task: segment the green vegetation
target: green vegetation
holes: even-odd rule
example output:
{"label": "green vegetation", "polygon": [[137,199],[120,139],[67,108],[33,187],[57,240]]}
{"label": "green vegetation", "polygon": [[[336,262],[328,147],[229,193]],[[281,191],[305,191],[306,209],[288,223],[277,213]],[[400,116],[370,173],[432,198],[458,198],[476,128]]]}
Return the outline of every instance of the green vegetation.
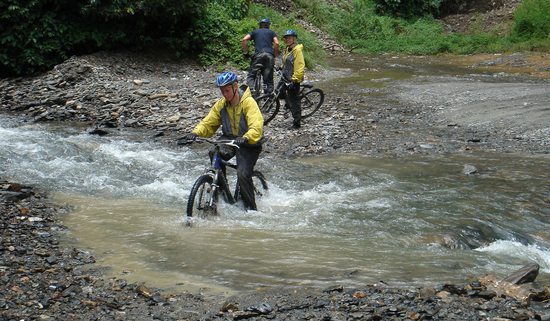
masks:
{"label": "green vegetation", "polygon": [[241,56],[241,40],[244,35],[257,27],[259,18],[268,17],[273,21],[271,26],[280,36],[287,29],[297,29],[300,42],[304,44],[306,63],[309,69],[324,61],[324,51],[317,37],[302,27],[297,19],[304,19],[326,32],[349,49],[364,53],[379,53],[434,54],[447,52],[461,54],[518,50],[550,50],[550,0],[524,0],[518,8],[512,22],[489,31],[483,30],[483,24],[474,25],[467,34],[446,33],[440,22],[432,17],[440,12],[446,12],[467,0],[294,0],[295,11],[283,14],[248,0],[72,0],[5,0],[0,3],[0,76],[28,75],[47,70],[72,55],[88,53],[100,50],[121,49],[140,50],[150,48],[164,48],[179,56],[197,57],[202,64],[219,68],[246,68],[250,64]]}
{"label": "green vegetation", "polygon": [[188,32],[205,13],[204,0],[113,0],[109,1],[91,0],[30,0],[26,1],[14,0],[2,0],[0,4],[0,75],[21,75],[32,74],[50,68],[71,55],[116,48],[131,48],[137,50],[148,47],[157,47],[161,46],[179,50],[191,47]]}
{"label": "green vegetation", "polygon": [[475,27],[467,34],[445,33],[442,24],[431,16],[440,11],[443,5],[453,1],[429,0],[362,0],[340,1],[336,6],[325,1],[294,0],[295,4],[300,7],[300,13],[326,31],[348,48],[361,53],[381,53],[390,52],[422,55],[444,53],[467,54],[485,52],[497,52],[511,50],[550,50],[550,2],[546,0],[525,0],[517,11],[512,26],[501,26],[494,30],[485,31]]}
{"label": "green vegetation", "polygon": [[409,18],[419,17],[428,14],[435,14],[438,12],[441,4],[446,1],[438,0],[374,0],[374,6],[378,14],[385,15],[391,15]]}
{"label": "green vegetation", "polygon": [[516,9],[510,40],[515,46],[513,47],[524,50],[550,50],[550,1],[544,0],[524,0],[520,6]]}
{"label": "green vegetation", "polygon": [[0,3],[0,76],[27,75],[46,70],[75,54],[82,54],[101,50],[120,49],[141,50],[149,48],[164,48],[173,52],[175,56],[196,56],[202,64],[222,69],[226,64],[245,69],[251,63],[243,59],[241,52],[241,40],[244,35],[257,27],[260,17],[269,16],[277,33],[281,33],[290,28],[298,30],[300,40],[305,46],[306,64],[311,68],[322,58],[323,51],[317,39],[304,30],[291,18],[285,18],[275,11],[259,5],[251,5],[251,0],[114,0],[107,1],[93,0],[32,0],[28,1],[6,0]]}
{"label": "green vegetation", "polygon": [[[293,17],[283,17],[279,12],[261,5],[251,5],[247,15],[242,18],[235,18],[231,16],[231,11],[225,7],[218,3],[212,3],[208,6],[206,18],[200,23],[196,33],[200,38],[200,43],[205,43],[204,50],[199,55],[199,60],[202,64],[218,66],[220,70],[227,67],[227,64],[243,69],[249,68],[250,60],[246,60],[242,55],[241,44],[241,40],[245,35],[258,27],[258,23],[261,18],[268,17],[271,22],[271,27],[278,35],[282,35],[287,29],[295,29],[298,33],[300,43],[304,44],[305,49],[304,54],[307,68],[312,68],[324,58],[324,52],[317,38],[310,33],[305,31],[302,26],[297,23]],[[283,47],[282,37],[279,36],[281,50]],[[253,47],[248,49],[252,51]]]}

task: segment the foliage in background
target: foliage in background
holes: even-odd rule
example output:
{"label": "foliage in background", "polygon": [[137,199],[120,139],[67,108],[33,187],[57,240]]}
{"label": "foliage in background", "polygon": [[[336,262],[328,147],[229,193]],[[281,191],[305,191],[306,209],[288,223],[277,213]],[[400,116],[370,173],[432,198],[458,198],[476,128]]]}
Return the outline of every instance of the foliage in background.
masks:
{"label": "foliage in background", "polygon": [[0,3],[0,75],[27,75],[48,69],[72,55],[107,49],[121,48],[136,49],[163,46],[178,50],[189,47],[189,39],[187,33],[204,14],[205,5],[203,0],[57,0],[5,0]]}
{"label": "foliage in background", "polygon": [[248,0],[4,0],[0,2],[0,76],[27,75],[46,70],[72,55],[119,48],[138,50],[150,48],[167,48],[177,56],[197,56],[204,65],[221,68],[247,68],[251,61],[245,61],[241,54],[241,38],[256,27],[261,17],[270,17],[273,28],[280,36],[288,29],[296,29],[299,35],[299,42],[303,44],[307,67],[312,68],[324,60],[324,51],[316,36],[302,27],[298,20],[303,19],[319,27],[348,48],[358,52],[379,53],[435,54],[445,52],[462,54],[511,50],[550,50],[550,0],[524,0],[516,11],[512,28],[501,26],[501,30],[486,31],[474,26],[468,34],[446,33],[440,22],[432,18],[435,14],[459,7],[470,0],[294,0],[294,11],[283,14]]}
{"label": "foliage in background", "polygon": [[70,1],[59,0],[6,0],[0,3],[0,76],[27,75],[47,70],[72,55],[94,52],[98,50],[123,49],[136,50],[165,48],[171,51],[177,56],[196,56],[205,65],[221,68],[228,64],[243,69],[247,68],[250,62],[243,59],[241,52],[241,38],[256,27],[260,16],[270,16],[278,27],[277,32],[281,33],[290,28],[297,29],[300,34],[300,41],[306,45],[306,63],[311,67],[320,56],[322,50],[315,37],[306,32],[291,18],[284,18],[275,11],[259,5],[252,5],[251,0],[77,0]]}
{"label": "foliage in background", "polygon": [[[67,57],[69,51],[83,43],[88,36],[85,31],[78,27],[77,22],[80,16],[78,10],[82,3],[77,1],[54,1],[48,5],[45,1],[29,1],[25,2],[13,0],[4,0],[0,6],[0,75],[19,74],[25,74],[37,72],[46,66],[50,66]],[[72,18],[73,14],[77,17]]]}
{"label": "foliage in background", "polygon": [[229,62],[238,61],[241,55],[241,46],[240,41],[245,32],[242,25],[239,22],[240,20],[232,18],[230,12],[220,3],[214,1],[207,6],[206,15],[201,21],[198,21],[195,27],[190,34],[192,40],[192,45],[198,46],[193,50],[200,51],[198,56],[199,60],[203,65],[220,67]]}
{"label": "foliage in background", "polygon": [[417,17],[421,17],[427,15],[437,14],[439,10],[442,0],[374,0],[376,12],[381,15],[387,15],[406,18]]}
{"label": "foliage in background", "polygon": [[89,0],[82,10],[88,24],[92,26],[94,34],[99,36],[94,39],[98,47],[102,49],[119,48],[128,48],[139,49],[156,46],[167,46],[175,49],[182,45],[187,47],[188,41],[186,34],[192,27],[195,21],[204,15],[205,7],[202,1],[196,0],[192,1],[186,0],[112,0],[108,1],[94,0]]}
{"label": "foliage in background", "polygon": [[[281,51],[284,46],[282,35],[288,28],[297,30],[299,37],[299,42],[304,45],[304,57],[306,61],[306,67],[311,69],[323,61],[324,51],[316,37],[302,28],[293,17],[284,17],[276,11],[259,4],[252,4],[247,15],[242,19],[236,19],[231,16],[231,11],[218,3],[211,3],[207,9],[206,18],[199,22],[193,32],[193,36],[197,43],[202,44],[203,48],[198,57],[201,64],[208,66],[215,66],[219,70],[231,68],[246,70],[250,64],[250,60],[243,57],[241,47],[241,41],[244,36],[259,26],[259,19],[267,17],[272,22],[270,27],[278,35]],[[252,40],[249,44],[249,51],[253,54],[254,44]]]}
{"label": "foliage in background", "polygon": [[[503,33],[502,26],[488,31],[474,25],[469,34],[453,33],[446,33],[441,23],[433,17],[437,12],[449,10],[447,6],[457,7],[464,0],[424,0],[351,0],[343,4],[334,0],[329,1],[321,0],[316,1],[294,0],[294,3],[305,20],[313,22],[349,49],[356,52],[371,53],[382,53],[431,54],[446,53],[467,54],[483,52],[499,52],[509,50],[549,50],[550,0],[525,0],[516,12],[514,29],[511,34],[508,28]],[[415,3],[420,5],[413,10],[410,5]],[[380,14],[382,4],[385,9],[385,15]],[[411,12],[420,8],[420,11]]]}
{"label": "foliage in background", "polygon": [[[281,54],[285,46],[283,36],[286,30],[291,29],[296,30],[298,37],[298,42],[304,45],[304,57],[307,69],[314,69],[316,65],[323,64],[326,54],[318,38],[313,34],[305,29],[297,20],[294,13],[285,16],[274,10],[261,5],[253,5],[247,17],[249,25],[253,25],[253,28],[249,28],[247,32],[249,32],[258,27],[258,21],[264,17],[268,17],[271,22],[270,28],[276,32],[279,40]],[[244,34],[242,34],[241,39]],[[248,67],[249,62],[247,62]]]}
{"label": "foliage in background", "polygon": [[514,16],[514,24],[512,28],[511,38],[513,42],[521,46],[530,45],[534,49],[550,49],[550,1],[546,0],[524,0],[517,9]]}

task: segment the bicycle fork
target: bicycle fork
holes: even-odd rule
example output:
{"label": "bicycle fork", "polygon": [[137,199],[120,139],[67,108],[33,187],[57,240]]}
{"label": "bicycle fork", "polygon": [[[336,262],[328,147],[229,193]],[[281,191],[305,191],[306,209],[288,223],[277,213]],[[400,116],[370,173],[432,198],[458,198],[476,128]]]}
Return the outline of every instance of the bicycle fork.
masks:
{"label": "bicycle fork", "polygon": [[212,185],[213,188],[215,192],[218,192],[218,188],[221,191],[226,202],[230,204],[234,204],[236,201],[234,197],[231,194],[229,187],[229,185],[225,176],[226,175],[220,174],[220,170],[217,170],[214,176],[214,181]]}

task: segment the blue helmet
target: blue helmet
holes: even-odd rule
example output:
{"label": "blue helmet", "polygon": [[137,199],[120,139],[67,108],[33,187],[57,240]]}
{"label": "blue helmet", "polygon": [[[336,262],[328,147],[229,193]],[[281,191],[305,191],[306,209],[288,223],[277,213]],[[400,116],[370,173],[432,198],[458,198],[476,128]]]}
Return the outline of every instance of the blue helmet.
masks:
{"label": "blue helmet", "polygon": [[232,84],[238,81],[237,75],[235,73],[231,72],[223,72],[217,77],[216,82],[216,86],[218,87],[222,87],[227,85]]}
{"label": "blue helmet", "polygon": [[284,38],[288,36],[293,36],[297,38],[298,36],[296,31],[292,29],[287,30],[284,34],[283,37]]}
{"label": "blue helmet", "polygon": [[263,19],[259,20],[259,25],[261,26],[263,24],[267,24],[268,28],[270,24],[270,19],[268,18],[261,18]]}

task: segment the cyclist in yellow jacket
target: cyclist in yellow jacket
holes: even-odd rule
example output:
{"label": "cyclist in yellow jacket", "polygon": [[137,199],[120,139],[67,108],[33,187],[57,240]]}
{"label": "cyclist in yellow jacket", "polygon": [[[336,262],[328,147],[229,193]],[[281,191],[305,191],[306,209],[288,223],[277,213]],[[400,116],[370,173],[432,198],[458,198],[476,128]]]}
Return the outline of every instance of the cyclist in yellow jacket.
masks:
{"label": "cyclist in yellow jacket", "polygon": [[223,96],[213,106],[209,112],[192,131],[184,136],[184,140],[194,140],[197,136],[204,137],[210,137],[214,135],[219,127],[222,126],[222,135],[219,139],[233,139],[240,148],[231,148],[225,144],[221,154],[226,161],[236,155],[237,167],[237,178],[243,203],[246,209],[257,210],[252,179],[252,172],[262,150],[263,137],[263,116],[247,85],[239,87],[237,76],[232,72],[224,72],[217,77],[216,84]]}
{"label": "cyclist in yellow jacket", "polygon": [[297,43],[298,36],[295,30],[290,29],[286,31],[283,37],[286,47],[283,53],[282,62],[282,68],[283,76],[290,84],[287,88],[285,93],[293,118],[293,124],[292,128],[297,129],[301,127],[301,105],[299,93],[300,89],[300,84],[304,78],[305,63],[303,53],[303,45]]}

